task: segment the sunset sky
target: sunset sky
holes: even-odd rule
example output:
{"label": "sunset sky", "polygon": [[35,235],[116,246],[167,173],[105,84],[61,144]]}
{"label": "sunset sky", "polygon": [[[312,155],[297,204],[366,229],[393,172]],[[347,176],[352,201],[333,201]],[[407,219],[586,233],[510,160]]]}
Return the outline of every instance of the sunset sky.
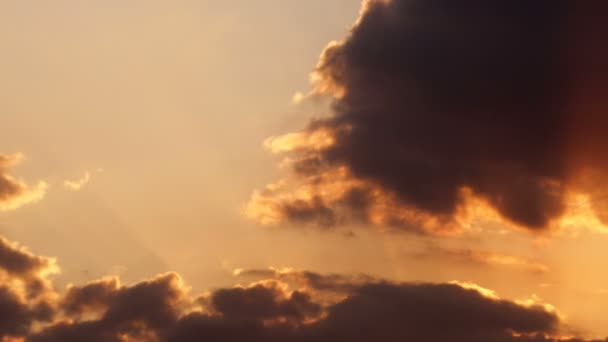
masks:
{"label": "sunset sky", "polygon": [[[608,7],[595,0],[576,6],[566,0],[526,2],[466,0],[460,7],[447,0],[235,0],[88,0],[23,1],[0,0],[0,315],[1,341],[242,341],[319,341],[579,341],[606,338],[608,297],[608,187],[605,181],[608,117],[604,13]],[[165,314],[136,316],[147,303]],[[370,326],[363,334],[351,329],[361,320]]]}

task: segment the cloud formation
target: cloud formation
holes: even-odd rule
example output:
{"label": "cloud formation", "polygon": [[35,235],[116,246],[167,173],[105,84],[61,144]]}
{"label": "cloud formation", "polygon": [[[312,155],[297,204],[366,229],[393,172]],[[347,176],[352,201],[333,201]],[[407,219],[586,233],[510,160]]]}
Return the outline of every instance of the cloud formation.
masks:
{"label": "cloud formation", "polygon": [[0,337],[6,341],[50,342],[81,341],[119,342],[132,341],[154,342],[223,341],[303,342],[348,340],[353,342],[418,340],[433,341],[501,342],[506,341],[583,341],[561,338],[569,329],[556,309],[549,305],[533,301],[521,302],[502,299],[493,292],[473,284],[455,282],[442,284],[393,282],[362,275],[323,274],[289,269],[251,269],[234,271],[240,280],[249,279],[249,284],[216,289],[194,297],[177,273],[167,273],[133,284],[124,285],[114,276],[80,285],[69,285],[65,291],[58,291],[52,285],[51,275],[59,270],[53,259],[37,256],[9,241],[0,239]]}
{"label": "cloud formation", "polygon": [[25,336],[30,332],[31,326],[35,323],[50,323],[55,313],[55,304],[56,294],[48,277],[58,271],[54,259],[34,255],[23,248],[0,237],[0,337],[15,336]]}
{"label": "cloud formation", "polygon": [[[343,289],[344,297],[338,297],[332,302],[314,302],[322,290],[303,286],[291,292],[287,285],[275,279],[256,282],[246,287],[218,289],[197,299],[200,309],[185,307],[178,311],[179,298],[184,298],[185,290],[174,281],[176,275],[166,275],[143,283],[120,288],[111,280],[105,288],[97,283],[83,286],[80,290],[95,289],[79,299],[74,298],[63,305],[73,307],[76,302],[91,303],[90,293],[106,293],[100,296],[109,301],[101,318],[85,321],[66,321],[52,325],[30,337],[32,341],[86,341],[121,341],[130,340],[187,342],[204,340],[217,341],[334,341],[338,340],[361,341],[392,341],[413,340],[436,341],[557,341],[561,323],[559,316],[551,307],[538,304],[520,304],[499,298],[490,291],[468,284],[418,284],[396,283],[377,280],[354,285],[349,289]],[[331,276],[324,282],[331,283],[338,276]],[[119,321],[112,320],[110,316],[121,317]]]}
{"label": "cloud formation", "polygon": [[12,167],[20,163],[24,158],[23,154],[17,153],[18,154],[6,155],[0,154],[0,211],[12,210],[22,206],[23,205],[40,200],[46,194],[47,184],[43,182],[40,182],[34,186],[29,186],[24,182],[15,178],[8,173],[8,170]]}
{"label": "cloud formation", "polygon": [[596,214],[603,212],[601,199],[608,193],[603,180],[608,170],[604,156],[608,146],[605,85],[606,52],[599,38],[606,30],[596,13],[606,13],[608,7],[599,2],[579,2],[546,0],[527,2],[470,0],[457,5],[448,0],[366,0],[359,18],[348,36],[326,48],[313,75],[315,95],[333,98],[332,115],[312,121],[304,131],[270,139],[265,143],[274,153],[287,153],[292,177],[254,194],[246,212],[263,223],[276,224],[285,222],[330,227],[356,223],[421,232],[459,232],[467,229],[474,217],[489,217],[510,225],[536,231],[559,227],[568,210],[568,199],[575,194],[587,193],[596,199]]}
{"label": "cloud formation", "polygon": [[220,289],[212,293],[210,297],[205,301],[213,312],[220,315],[225,319],[236,321],[252,321],[274,323],[301,323],[319,316],[321,312],[321,306],[313,301],[309,293],[302,291],[295,291],[287,293],[284,285],[276,281],[267,281],[247,287],[237,287],[230,289]]}
{"label": "cloud formation", "polygon": [[80,287],[74,286],[70,287],[59,304],[64,316],[61,320],[47,327],[38,333],[29,334],[28,340],[37,341],[157,341],[157,333],[172,328],[177,322],[181,313],[181,305],[186,304],[187,289],[183,287],[181,279],[177,274],[169,273],[129,286],[120,286],[117,279],[107,279],[91,283]]}

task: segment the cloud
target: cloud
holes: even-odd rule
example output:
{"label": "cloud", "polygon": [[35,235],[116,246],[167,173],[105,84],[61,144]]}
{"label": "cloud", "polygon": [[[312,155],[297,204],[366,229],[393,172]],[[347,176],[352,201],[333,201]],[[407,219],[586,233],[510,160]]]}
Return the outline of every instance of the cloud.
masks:
{"label": "cloud", "polygon": [[56,261],[51,258],[38,256],[31,253],[27,249],[9,241],[5,237],[0,237],[0,270],[6,272],[9,276],[17,278],[26,279],[45,276],[43,275],[54,272],[57,270]]}
{"label": "cloud", "polygon": [[11,155],[4,155],[0,154],[0,211],[13,210],[27,204],[35,202],[43,198],[46,193],[47,185],[45,182],[40,182],[33,187],[29,186],[24,182],[13,177],[7,172],[11,167],[20,163],[24,158],[23,154],[18,153]]}
{"label": "cloud", "polygon": [[436,245],[429,245],[424,251],[412,253],[412,256],[422,258],[442,258],[454,262],[460,262],[469,264],[506,267],[527,271],[536,274],[542,274],[547,273],[550,269],[547,265],[530,259],[518,256],[491,251],[466,248],[457,248],[443,247]]}
{"label": "cloud", "polygon": [[91,282],[83,286],[76,286],[70,285],[67,290],[61,302],[61,306],[65,311],[68,316],[76,316],[94,312],[104,312],[111,301],[115,300],[115,293],[120,289],[120,282],[116,277]]}
{"label": "cloud", "polygon": [[0,337],[15,336],[22,336],[28,334],[32,325],[36,322],[41,323],[50,322],[55,314],[54,303],[56,296],[49,276],[59,271],[54,259],[35,255],[0,236]]}
{"label": "cloud", "polygon": [[37,256],[31,253],[26,249],[8,241],[4,238],[0,236],[0,284],[6,285],[31,300],[46,300],[49,294],[53,292],[49,276],[53,275],[59,272],[59,268],[53,258]]}
{"label": "cloud", "polygon": [[315,272],[309,271],[296,270],[288,268],[282,269],[269,268],[265,269],[238,269],[234,271],[234,275],[246,279],[262,280],[265,279],[276,279],[284,282],[296,284],[298,287],[317,292],[326,292],[347,293],[351,291],[362,284],[371,283],[375,281],[373,277],[363,274],[354,275],[332,274],[320,274]]}
{"label": "cloud", "polygon": [[[74,180],[65,180],[63,183],[64,187],[69,190],[74,191],[79,191],[88,184],[91,180],[92,176],[92,172],[88,171],[86,171],[83,175],[83,176],[78,179]],[[104,172],[104,168],[97,168],[94,172],[99,173]]]}
{"label": "cloud", "polygon": [[274,281],[261,282],[248,287],[237,287],[230,289],[221,289],[216,291],[205,301],[213,312],[228,320],[283,323],[287,322],[302,323],[308,318],[318,317],[321,311],[321,306],[313,302],[309,294],[305,292],[295,291],[287,293],[281,283]]}
{"label": "cloud", "polygon": [[172,272],[129,286],[120,286],[117,279],[107,279],[87,284],[79,287],[71,285],[60,303],[60,307],[63,311],[67,319],[46,329],[41,333],[32,337],[32,341],[85,341],[91,338],[100,338],[104,341],[118,341],[124,336],[145,341],[152,337],[153,333],[166,330],[176,323],[181,313],[181,306],[186,299],[187,289],[183,287],[181,278]]}
{"label": "cloud", "polygon": [[[194,297],[177,273],[166,273],[137,283],[124,285],[114,276],[80,285],[69,285],[65,291],[57,291],[52,285],[51,270],[57,268],[52,259],[35,255],[3,239],[0,244],[0,269],[6,278],[0,284],[0,337],[7,341],[53,342],[58,341],[110,341],[181,342],[207,340],[212,341],[317,341],[401,341],[405,340],[483,342],[556,341],[570,329],[556,309],[533,298],[525,302],[502,299],[494,292],[471,283],[401,283],[360,275],[322,274],[303,270],[281,269],[252,269],[234,271],[240,279],[251,278],[250,284],[215,289]],[[33,278],[45,283],[44,289],[34,293],[25,290]]]}
{"label": "cloud", "polygon": [[36,316],[35,312],[25,303],[24,299],[20,297],[18,293],[9,288],[4,286],[0,286],[0,318],[0,336],[21,335],[27,334],[29,328]]}
{"label": "cloud", "polygon": [[[117,278],[110,277],[82,285],[70,285],[63,294],[58,294],[51,311],[29,307],[12,292],[4,292],[0,287],[0,313],[7,313],[0,316],[0,336],[34,342],[77,341],[151,341],[167,342],[210,341],[318,341],[424,341],[511,342],[524,341],[584,341],[558,337],[568,330],[561,316],[553,307],[531,300],[524,302],[505,300],[492,291],[470,283],[398,283],[360,275],[321,274],[309,271],[265,269],[235,271],[239,277],[266,278],[247,285],[215,289],[198,297],[193,297],[178,275],[170,273],[130,285],[122,285]],[[323,295],[337,293],[342,295],[328,297]]]}
{"label": "cloud", "polygon": [[[489,217],[502,223],[536,232],[560,227],[562,219],[568,215],[567,199],[578,193],[590,193],[597,200],[596,214],[603,212],[600,198],[608,193],[604,179],[608,169],[604,156],[608,143],[604,78],[597,71],[606,65],[599,37],[606,27],[587,24],[595,21],[593,13],[605,13],[605,5],[546,0],[528,2],[470,0],[467,5],[455,6],[450,0],[367,0],[360,16],[347,38],[327,46],[313,74],[314,94],[333,98],[332,115],[312,121],[304,131],[272,138],[265,144],[273,153],[287,153],[292,172],[285,181],[255,193],[247,209],[248,215],[266,224],[288,223],[329,227],[357,224],[372,225],[425,233],[465,232],[476,217]],[[576,51],[586,51],[591,57],[582,56]],[[594,173],[593,183],[585,182]]]}
{"label": "cloud", "polygon": [[65,187],[70,190],[74,191],[78,191],[80,190],[91,181],[91,173],[87,171],[80,179],[74,180],[65,180],[64,183],[64,187]]}
{"label": "cloud", "polygon": [[171,328],[176,324],[184,308],[189,304],[187,296],[188,289],[183,286],[181,278],[172,272],[129,286],[120,285],[117,279],[109,278],[89,283],[82,286],[70,286],[57,305],[59,313],[55,317],[55,323],[45,325],[45,328],[38,332],[31,330],[26,336],[28,341],[125,341],[125,337],[128,341],[156,341],[157,333]]}
{"label": "cloud", "polygon": [[[554,333],[559,325],[557,316],[539,307],[525,307],[509,302],[486,297],[476,290],[470,290],[454,284],[375,284],[361,287],[346,300],[331,307],[327,318],[322,324],[322,329],[326,329],[329,335],[338,330],[340,339],[355,341],[383,340],[388,341],[413,340],[440,341],[469,341],[518,340],[505,331],[511,330],[523,334]],[[373,321],[366,323],[366,317],[374,317]],[[351,329],[362,324],[365,329]]]}
{"label": "cloud", "polygon": [[[469,284],[417,284],[376,281],[353,286],[346,298],[325,306],[322,314],[308,324],[266,325],[257,325],[242,319],[237,320],[200,313],[192,313],[183,317],[169,335],[168,341],[191,341],[206,340],[239,341],[243,340],[256,341],[400,341],[408,340],[421,341],[557,341],[549,336],[559,333],[560,319],[558,314],[544,306],[534,304],[524,305],[487,295],[488,291]],[[259,312],[251,313],[252,318],[259,317]]]}

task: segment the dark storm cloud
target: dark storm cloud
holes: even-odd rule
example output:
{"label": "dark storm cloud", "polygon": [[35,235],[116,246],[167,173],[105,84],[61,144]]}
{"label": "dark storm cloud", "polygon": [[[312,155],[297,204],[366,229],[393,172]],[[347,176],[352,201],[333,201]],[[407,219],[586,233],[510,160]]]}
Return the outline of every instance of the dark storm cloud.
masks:
{"label": "dark storm cloud", "polygon": [[[328,318],[320,324],[320,331],[326,331],[329,336],[323,339],[328,341],[333,339],[332,333],[339,331],[336,337],[341,340],[360,341],[380,340],[385,341],[417,340],[422,341],[497,341],[503,339],[508,340],[512,338],[507,332],[509,330],[524,334],[533,333],[552,333],[556,331],[559,321],[555,314],[550,313],[540,307],[526,308],[510,302],[485,298],[478,291],[465,289],[457,285],[405,284],[388,284],[363,285],[352,296],[330,308]],[[352,325],[364,327],[362,329],[351,329]],[[373,321],[365,322],[369,317],[374,317]]]}
{"label": "dark storm cloud", "polygon": [[79,322],[71,323],[67,322],[59,323],[45,329],[41,332],[28,337],[27,341],[36,342],[63,342],[67,341],[82,342],[124,342],[120,335],[115,332],[105,330],[99,321],[88,321],[84,322]]}
{"label": "dark storm cloud", "polygon": [[18,288],[30,301],[44,300],[48,292],[52,293],[52,284],[46,277],[57,272],[58,270],[54,259],[35,255],[2,237],[0,237],[0,281],[12,288]]}
{"label": "dark storm cloud", "polygon": [[6,272],[10,276],[20,278],[31,278],[36,277],[39,273],[55,266],[54,260],[46,257],[37,256],[22,248],[20,248],[3,237],[0,237],[0,269]]}
{"label": "dark storm cloud", "polygon": [[110,303],[116,299],[116,294],[120,287],[118,279],[112,278],[89,283],[83,286],[70,286],[63,297],[61,305],[66,314],[70,316],[76,316],[92,312],[104,312]]}
{"label": "dark storm cloud", "polygon": [[243,321],[258,321],[283,319],[289,321],[299,323],[304,321],[305,319],[318,316],[321,311],[320,305],[314,303],[308,293],[295,291],[287,296],[280,287],[274,286],[271,284],[258,284],[248,288],[221,289],[214,292],[208,300],[209,306],[214,311],[228,320]]}
{"label": "dark storm cloud", "polygon": [[35,316],[34,314],[15,291],[8,287],[0,286],[0,336],[21,335],[26,334]]}
{"label": "dark storm cloud", "polygon": [[[197,313],[183,317],[169,336],[168,341],[180,342],[205,340],[224,341],[328,341],[386,341],[461,341],[465,342],[520,341],[552,341],[547,335],[558,332],[559,320],[557,316],[541,307],[525,307],[511,302],[485,297],[475,290],[466,289],[458,285],[407,284],[380,283],[358,286],[346,299],[326,308],[326,316],[311,324],[291,326],[287,325],[260,325],[246,324],[238,320],[220,319]],[[516,337],[513,333],[532,337]]]}
{"label": "dark storm cloud", "polygon": [[123,341],[125,336],[136,340],[147,341],[154,341],[155,335],[174,326],[182,313],[183,305],[186,298],[186,292],[181,283],[181,279],[176,274],[170,273],[129,286],[120,286],[116,279],[107,279],[90,283],[80,287],[74,286],[70,287],[58,304],[66,319],[48,327],[39,333],[30,335],[29,340],[44,342],[67,341]]}
{"label": "dark storm cloud", "polygon": [[[295,175],[308,188],[309,196],[294,199],[283,196],[263,195],[258,198],[258,205],[272,211],[279,220],[329,225],[353,221],[414,229],[430,217],[446,225],[459,216],[468,199],[466,193],[482,200],[513,224],[535,230],[547,228],[566,211],[565,196],[574,186],[573,178],[584,168],[599,168],[602,174],[608,169],[603,157],[608,148],[605,88],[606,59],[593,57],[593,63],[586,63],[573,51],[576,43],[593,31],[596,39],[582,39],[579,50],[591,55],[602,50],[598,32],[607,32],[608,26],[601,24],[584,28],[583,21],[600,22],[596,13],[607,13],[608,7],[596,1],[581,3],[564,0],[543,0],[530,2],[469,0],[457,3],[447,0],[366,0],[361,17],[343,42],[331,44],[324,52],[315,73],[317,93],[334,97],[333,112],[330,117],[313,122],[303,134],[306,138],[298,144],[285,145],[286,139],[277,139],[273,151],[292,152]],[[348,174],[337,179],[345,184],[341,189],[322,191],[336,181],[322,178],[342,167]],[[581,107],[576,91],[589,95],[584,102],[594,101],[595,107]],[[392,200],[391,208],[378,209],[379,198]],[[404,218],[395,212],[413,209],[416,213]],[[332,138],[319,144],[319,131]]]}
{"label": "dark storm cloud", "polygon": [[565,17],[566,1],[539,1],[523,4],[510,1],[473,1],[457,5],[447,0],[413,1],[396,0],[388,2],[370,2],[367,12],[344,44],[327,50],[319,67],[319,73],[345,90],[344,96],[336,105],[336,117],[326,123],[332,126],[350,125],[349,133],[338,135],[338,144],[324,152],[324,158],[348,165],[355,176],[371,180],[395,192],[401,200],[433,214],[452,216],[458,206],[461,187],[468,186],[487,199],[506,217],[530,227],[544,227],[549,219],[561,213],[561,189],[548,181],[563,179],[561,139],[563,107],[559,57],[559,40]]}
{"label": "dark storm cloud", "polygon": [[50,322],[56,314],[53,299],[53,289],[46,276],[56,271],[56,266],[53,259],[35,255],[0,236],[0,337],[7,336],[16,336],[27,334],[33,322]]}

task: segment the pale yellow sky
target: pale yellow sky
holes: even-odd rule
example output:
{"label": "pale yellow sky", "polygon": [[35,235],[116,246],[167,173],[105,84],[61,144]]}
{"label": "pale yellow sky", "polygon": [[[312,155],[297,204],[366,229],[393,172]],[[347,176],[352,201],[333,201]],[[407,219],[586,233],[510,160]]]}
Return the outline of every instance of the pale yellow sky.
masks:
{"label": "pale yellow sky", "polygon": [[[291,95],[308,87],[308,74],[329,38],[343,36],[358,11],[358,1],[313,1],[298,5],[283,1],[233,2],[189,1],[74,1],[44,2],[0,1],[0,40],[4,57],[0,61],[3,122],[2,146],[5,153],[23,152],[29,159],[19,167],[18,174],[26,179],[44,179],[51,186],[45,202],[1,217],[6,234],[64,261],[64,278],[85,270],[99,276],[117,266],[133,279],[175,267],[205,282],[211,272],[223,274],[222,264],[237,265],[249,259],[238,260],[242,248],[268,249],[258,244],[272,244],[273,235],[255,228],[239,214],[253,189],[270,180],[276,173],[274,159],[260,146],[265,137],[295,128],[305,121],[309,111],[291,105]],[[63,190],[64,179],[77,179],[89,171],[91,180],[79,193]],[[268,265],[274,256],[263,256],[259,262]]]}
{"label": "pale yellow sky", "polygon": [[[301,129],[308,118],[326,110],[322,106],[308,103],[297,106],[290,101],[295,93],[309,91],[308,75],[328,41],[342,38],[357,16],[360,0],[244,0],[222,1],[67,0],[47,1],[0,0],[0,93],[1,153],[23,152],[27,160],[10,172],[32,183],[42,179],[50,185],[45,199],[12,212],[0,212],[0,234],[22,243],[38,254],[56,256],[62,267],[61,282],[90,280],[109,274],[119,274],[127,282],[169,270],[177,271],[197,290],[234,283],[231,272],[236,268],[290,267],[327,272],[361,272],[399,280],[447,281],[472,281],[515,300],[537,296],[559,308],[573,325],[600,336],[608,334],[602,315],[608,305],[608,276],[603,273],[608,235],[588,231],[542,239],[523,232],[500,233],[500,228],[467,238],[424,238],[419,236],[382,234],[365,230],[350,238],[339,233],[261,228],[240,213],[253,191],[279,178],[278,159],[261,146],[266,138]],[[535,272],[507,261],[486,264],[440,256],[426,257],[422,254],[431,244],[454,250],[473,249],[508,255],[548,267],[546,272]],[[90,179],[76,192],[64,187],[64,180],[80,180],[88,171]]]}

